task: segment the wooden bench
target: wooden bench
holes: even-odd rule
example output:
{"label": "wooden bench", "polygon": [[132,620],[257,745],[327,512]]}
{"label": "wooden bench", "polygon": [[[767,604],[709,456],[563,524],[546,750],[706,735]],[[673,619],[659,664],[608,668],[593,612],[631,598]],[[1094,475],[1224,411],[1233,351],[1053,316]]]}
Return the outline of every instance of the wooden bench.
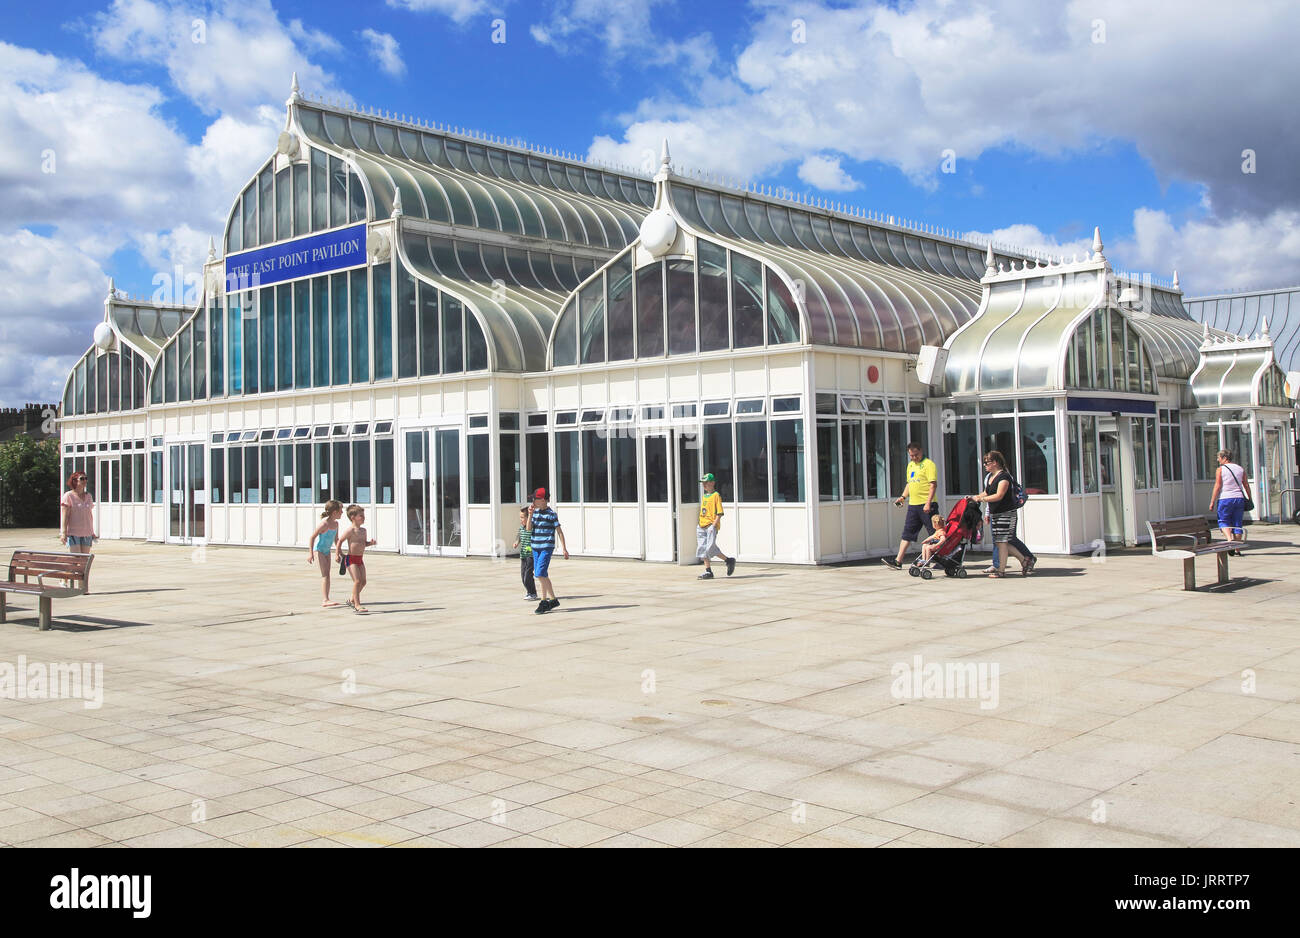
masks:
{"label": "wooden bench", "polygon": [[[61,553],[30,551],[15,551],[8,566],[6,579],[0,581],[0,622],[6,621],[6,593],[12,593],[38,596],[39,618],[39,630],[49,630],[51,623],[51,606],[53,598],[62,598],[84,594],[88,591],[88,576],[93,558],[92,554]],[[46,581],[63,581],[60,586]]]}
{"label": "wooden bench", "polygon": [[1218,583],[1225,584],[1229,581],[1228,560],[1228,551],[1247,549],[1250,545],[1242,541],[1212,541],[1212,529],[1208,520],[1203,515],[1162,520],[1148,521],[1147,526],[1151,539],[1153,556],[1169,559],[1182,559],[1184,564],[1184,590],[1196,590],[1194,562],[1196,557],[1208,554],[1217,555]]}

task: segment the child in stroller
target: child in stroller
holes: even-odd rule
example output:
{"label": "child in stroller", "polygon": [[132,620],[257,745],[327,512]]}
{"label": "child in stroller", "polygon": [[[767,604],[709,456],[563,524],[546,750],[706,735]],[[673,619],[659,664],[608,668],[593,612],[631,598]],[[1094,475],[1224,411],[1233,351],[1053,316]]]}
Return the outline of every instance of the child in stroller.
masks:
{"label": "child in stroller", "polygon": [[936,515],[933,520],[941,522],[935,525],[935,533],[922,544],[922,552],[909,568],[909,575],[931,580],[935,565],[944,570],[945,575],[965,578],[967,574],[963,564],[965,553],[968,547],[977,540],[982,527],[982,514],[979,504],[968,498],[962,497],[953,508],[944,522]]}

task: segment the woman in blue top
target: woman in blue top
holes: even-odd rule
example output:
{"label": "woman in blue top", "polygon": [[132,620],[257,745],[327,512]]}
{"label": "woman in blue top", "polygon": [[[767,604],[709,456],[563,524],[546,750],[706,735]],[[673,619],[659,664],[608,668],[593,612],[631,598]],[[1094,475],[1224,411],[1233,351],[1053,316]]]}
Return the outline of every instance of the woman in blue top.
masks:
{"label": "woman in blue top", "polygon": [[308,563],[318,562],[322,580],[322,607],[334,607],[341,604],[330,600],[331,562],[331,551],[339,531],[339,521],[343,512],[343,505],[337,500],[331,499],[325,503],[320,522],[312,533],[309,543],[309,552]]}

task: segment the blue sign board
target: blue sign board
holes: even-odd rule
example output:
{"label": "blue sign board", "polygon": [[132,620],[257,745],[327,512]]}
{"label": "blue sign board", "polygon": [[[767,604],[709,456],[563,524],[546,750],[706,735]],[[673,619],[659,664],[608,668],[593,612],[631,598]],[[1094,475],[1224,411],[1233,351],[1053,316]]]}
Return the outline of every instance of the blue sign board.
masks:
{"label": "blue sign board", "polygon": [[366,223],[361,223],[350,227],[321,233],[228,256],[225,262],[227,291],[244,290],[365,264],[366,257]]}

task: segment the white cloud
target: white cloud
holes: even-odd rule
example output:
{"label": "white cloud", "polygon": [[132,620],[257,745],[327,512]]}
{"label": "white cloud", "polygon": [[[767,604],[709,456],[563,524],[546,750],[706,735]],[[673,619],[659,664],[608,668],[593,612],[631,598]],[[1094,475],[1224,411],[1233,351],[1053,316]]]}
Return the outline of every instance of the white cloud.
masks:
{"label": "white cloud", "polygon": [[806,157],[798,168],[798,178],[812,186],[825,191],[849,191],[857,189],[862,186],[842,169],[839,157],[830,157],[818,154]]}
{"label": "white cloud", "polygon": [[[1221,212],[1268,212],[1277,202],[1300,207],[1300,177],[1291,170],[1300,151],[1300,122],[1289,119],[1300,71],[1292,37],[1300,31],[1300,6],[1277,2],[1224,7],[1213,0],[1135,4],[1122,0],[1074,0],[1061,6],[1022,0],[919,0],[901,6],[865,4],[829,9],[765,5],[748,42],[726,74],[717,74],[691,97],[644,99],[629,118],[622,140],[596,137],[590,155],[613,162],[632,162],[666,130],[683,162],[749,178],[818,153],[892,164],[919,185],[934,185],[943,150],[969,161],[990,148],[1008,146],[1051,156],[1114,140],[1133,142],[1162,179],[1205,183]],[[1243,175],[1241,150],[1256,150],[1258,173]],[[806,21],[806,42],[797,42],[790,27],[795,13]],[[1106,23],[1106,42],[1093,42],[1097,18]]]}
{"label": "white cloud", "polygon": [[473,18],[488,11],[490,5],[484,0],[387,0],[387,5],[394,8],[408,10],[414,12],[434,12],[447,16],[458,24],[463,25]]}
{"label": "white cloud", "polygon": [[550,46],[560,52],[591,56],[593,42],[602,45],[605,54],[612,62],[634,55],[641,66],[676,66],[682,74],[693,79],[704,74],[716,61],[717,55],[709,33],[696,34],[680,40],[657,32],[651,24],[652,9],[666,0],[649,0],[639,3],[628,3],[624,0],[564,0],[553,4],[548,21],[530,24],[529,32],[539,44]]}
{"label": "white cloud", "polygon": [[401,57],[399,43],[392,35],[378,32],[368,27],[360,33],[366,43],[370,54],[382,71],[395,78],[400,78],[405,74],[406,68],[405,64]]}
{"label": "white cloud", "polygon": [[332,74],[308,59],[308,51],[339,52],[342,45],[323,32],[307,30],[300,22],[284,25],[268,0],[234,0],[211,12],[196,14],[195,9],[181,0],[115,0],[111,8],[95,18],[89,37],[99,53],[123,60],[163,65],[176,88],[206,113],[226,113],[251,121],[268,102],[281,102],[288,96],[291,74],[297,72],[301,88],[318,94],[341,95]]}

